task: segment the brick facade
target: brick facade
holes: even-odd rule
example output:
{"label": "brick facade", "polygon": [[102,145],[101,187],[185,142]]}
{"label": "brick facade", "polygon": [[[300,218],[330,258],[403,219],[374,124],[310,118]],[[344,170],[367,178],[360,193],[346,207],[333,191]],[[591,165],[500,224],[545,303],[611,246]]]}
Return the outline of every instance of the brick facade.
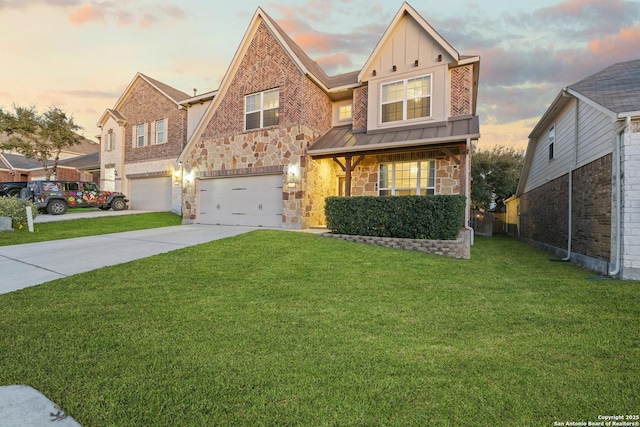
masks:
{"label": "brick facade", "polygon": [[471,65],[455,68],[450,71],[451,77],[451,109],[450,113],[451,117],[470,115],[473,113],[472,109],[473,89],[473,66]]}
{"label": "brick facade", "polygon": [[[612,158],[610,154],[573,171],[572,212],[572,253],[599,260],[607,261],[611,253]],[[520,237],[553,248],[564,250],[568,247],[568,173],[521,196],[520,200]]]}
{"label": "brick facade", "polygon": [[[143,79],[139,79],[137,84],[132,88],[130,93],[119,109],[120,113],[128,120],[124,128],[124,141],[125,163],[145,162],[157,159],[174,159],[178,157],[187,141],[186,124],[187,111],[178,109],[177,105]],[[145,137],[147,145],[143,147],[134,147],[133,135],[137,125],[154,123],[162,119],[167,119],[167,142],[160,144],[148,144],[155,139],[150,125],[148,125]]]}
{"label": "brick facade", "polygon": [[364,86],[354,90],[353,99],[353,129],[357,131],[362,131],[367,129],[368,101],[368,86]]}
{"label": "brick facade", "polygon": [[[306,150],[316,139],[331,128],[332,104],[328,97],[299,70],[291,58],[283,49],[265,25],[261,23],[248,47],[228,88],[198,142],[185,158],[185,169],[202,178],[210,171],[238,171],[237,176],[248,170],[258,173],[265,168],[281,170],[285,181],[287,168],[292,165],[299,166],[301,173],[301,182],[291,187],[285,185],[283,192],[283,225],[290,228],[309,227],[312,223],[313,212],[318,209],[313,194],[318,183],[309,174]],[[244,99],[246,95],[267,90],[279,87],[279,125],[251,131],[244,131]],[[183,193],[184,199],[183,219],[190,220],[196,219],[195,189],[186,186]]]}

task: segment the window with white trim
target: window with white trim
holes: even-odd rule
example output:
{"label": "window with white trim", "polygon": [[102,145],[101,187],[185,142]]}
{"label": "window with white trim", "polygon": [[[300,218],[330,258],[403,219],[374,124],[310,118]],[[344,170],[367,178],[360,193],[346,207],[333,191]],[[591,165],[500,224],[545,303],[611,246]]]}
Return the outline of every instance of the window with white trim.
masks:
{"label": "window with white trim", "polygon": [[555,125],[550,128],[548,135],[548,152],[549,160],[555,159],[554,158],[555,152],[554,154],[555,149],[554,144],[555,146]]}
{"label": "window with white trim", "polygon": [[163,120],[157,120],[155,124],[155,136],[156,136],[155,140],[156,144],[161,144],[166,142],[166,122],[163,118]]}
{"label": "window with white trim", "polygon": [[107,151],[111,151],[115,149],[115,135],[112,129],[111,128],[108,132],[107,137],[107,144],[106,149]]}
{"label": "window with white trim", "polygon": [[266,91],[245,96],[245,130],[256,129],[278,125],[279,123],[279,88]]}
{"label": "window with white trim", "polygon": [[341,121],[346,121],[351,119],[352,117],[352,107],[351,103],[346,105],[342,105],[338,107],[338,120]]}
{"label": "window with white trim", "polygon": [[431,117],[431,86],[432,80],[431,75],[427,75],[414,78],[382,84],[381,91],[381,123],[387,123],[397,121],[405,121],[420,118]]}
{"label": "window with white trim", "polygon": [[137,134],[136,132],[137,138],[137,147],[144,147],[145,145],[145,126],[144,124],[141,124],[137,125]]}
{"label": "window with white trim", "polygon": [[392,195],[396,196],[405,195],[431,195],[435,194],[435,187],[436,165],[434,160],[426,160],[422,161],[383,163],[380,165],[379,178],[379,196]]}

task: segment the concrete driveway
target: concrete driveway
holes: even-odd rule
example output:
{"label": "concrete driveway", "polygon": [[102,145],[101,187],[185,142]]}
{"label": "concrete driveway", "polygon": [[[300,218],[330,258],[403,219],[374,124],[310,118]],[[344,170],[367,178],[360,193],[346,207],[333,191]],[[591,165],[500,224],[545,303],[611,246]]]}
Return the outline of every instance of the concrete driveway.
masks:
{"label": "concrete driveway", "polygon": [[[241,234],[254,230],[254,227],[199,225],[181,225],[177,226],[102,235],[28,244],[0,247],[0,294],[11,292],[57,279],[107,266],[118,264],[181,248]],[[43,216],[56,218],[61,216]]]}

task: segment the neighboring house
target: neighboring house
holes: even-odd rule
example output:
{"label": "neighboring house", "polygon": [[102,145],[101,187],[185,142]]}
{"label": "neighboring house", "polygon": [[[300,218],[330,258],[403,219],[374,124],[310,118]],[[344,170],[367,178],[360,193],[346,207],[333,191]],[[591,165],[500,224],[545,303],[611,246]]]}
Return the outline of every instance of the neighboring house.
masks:
{"label": "neighboring house", "polygon": [[462,56],[445,40],[408,4],[404,3],[361,70],[329,77],[262,9],[258,8],[218,90],[210,100],[203,117],[192,121],[197,124],[179,159],[183,172],[183,221],[207,224],[236,224],[290,228],[305,228],[325,225],[324,206],[326,196],[355,195],[463,194],[469,197],[471,144],[480,137],[476,105],[480,58],[476,56]]}
{"label": "neighboring house", "polygon": [[138,72],[113,108],[107,109],[99,120],[101,148],[101,187],[106,190],[122,192],[129,197],[131,209],[181,212],[181,192],[180,169],[176,162],[187,141],[187,110],[180,103],[190,98],[187,94]]}
{"label": "neighboring house", "polygon": [[[66,149],[61,152],[56,174],[52,177],[61,180],[81,180],[99,183],[100,172],[99,161],[99,144],[84,138],[80,144]],[[38,160],[30,158],[11,152],[0,152],[0,181],[26,181],[46,179],[46,175],[44,169]],[[47,166],[53,166],[53,160],[47,162]]]}
{"label": "neighboring house", "polygon": [[523,170],[515,198],[510,199],[507,204],[513,218],[513,211],[519,212],[518,234],[522,238],[577,263],[602,273],[629,279],[640,279],[640,67],[640,60],[615,64],[565,88],[560,92],[530,134]]}

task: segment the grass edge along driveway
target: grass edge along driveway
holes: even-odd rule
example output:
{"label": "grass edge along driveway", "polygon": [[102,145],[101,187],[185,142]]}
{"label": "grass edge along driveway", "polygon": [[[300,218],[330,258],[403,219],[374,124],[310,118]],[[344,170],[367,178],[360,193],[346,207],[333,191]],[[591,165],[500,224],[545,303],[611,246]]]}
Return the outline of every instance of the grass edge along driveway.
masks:
{"label": "grass edge along driveway", "polygon": [[570,264],[549,262],[549,255],[511,238],[476,238],[471,260],[459,260],[284,231],[261,230],[51,282],[0,297],[0,385],[27,384],[43,392],[84,426],[187,425],[551,425],[555,422],[598,421],[598,415],[637,414],[640,403],[640,289],[635,282],[584,280],[594,274]]}

